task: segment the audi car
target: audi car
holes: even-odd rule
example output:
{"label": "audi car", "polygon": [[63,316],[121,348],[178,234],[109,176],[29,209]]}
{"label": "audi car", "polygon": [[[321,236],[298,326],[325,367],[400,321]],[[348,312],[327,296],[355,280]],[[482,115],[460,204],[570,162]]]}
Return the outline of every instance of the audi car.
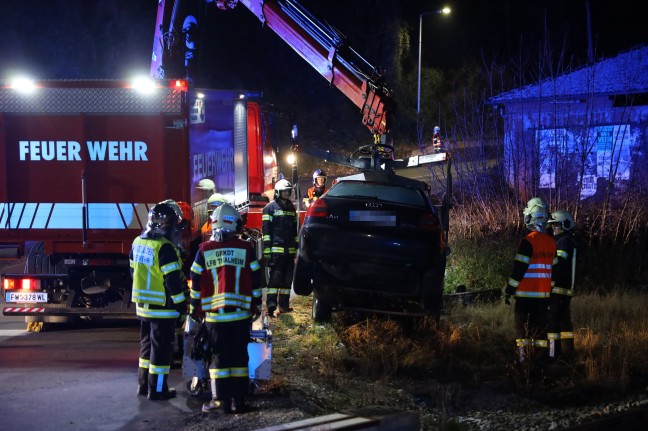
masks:
{"label": "audi car", "polygon": [[330,320],[332,311],[345,310],[411,316],[439,315],[441,310],[443,286],[447,249],[447,212],[444,205],[433,205],[429,186],[423,182],[383,172],[374,171],[338,178],[331,188],[308,208],[300,234],[300,242],[293,279],[293,288],[296,294],[307,296],[313,293],[313,320],[323,322]]}

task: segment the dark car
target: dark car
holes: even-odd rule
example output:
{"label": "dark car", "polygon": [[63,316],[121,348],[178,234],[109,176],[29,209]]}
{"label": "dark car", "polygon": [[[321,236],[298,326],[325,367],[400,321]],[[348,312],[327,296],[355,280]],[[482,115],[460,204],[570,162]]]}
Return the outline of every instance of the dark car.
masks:
{"label": "dark car", "polygon": [[412,316],[440,315],[446,256],[446,235],[439,208],[431,203],[428,185],[423,182],[381,172],[368,172],[341,178],[319,199],[310,206],[300,232],[300,243],[293,280],[293,288],[296,294],[308,296],[313,292],[313,320],[328,321],[332,311],[342,309]]}

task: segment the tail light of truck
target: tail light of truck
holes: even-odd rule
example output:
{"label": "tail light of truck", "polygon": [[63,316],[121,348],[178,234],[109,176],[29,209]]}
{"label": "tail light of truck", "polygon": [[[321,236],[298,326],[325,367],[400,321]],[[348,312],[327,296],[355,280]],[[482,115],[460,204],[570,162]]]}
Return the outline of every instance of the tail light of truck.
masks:
{"label": "tail light of truck", "polygon": [[317,199],[310,205],[306,213],[306,217],[314,217],[321,218],[329,216],[328,206],[323,199]]}
{"label": "tail light of truck", "polygon": [[5,291],[10,290],[40,290],[41,284],[41,280],[28,278],[22,278],[16,279],[8,278],[4,278],[4,287],[3,285]]}

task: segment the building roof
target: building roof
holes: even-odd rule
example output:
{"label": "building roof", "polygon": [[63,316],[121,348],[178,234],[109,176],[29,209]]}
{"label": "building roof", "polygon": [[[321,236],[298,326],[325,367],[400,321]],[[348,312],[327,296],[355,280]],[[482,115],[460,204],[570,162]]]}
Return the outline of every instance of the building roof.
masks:
{"label": "building roof", "polygon": [[543,80],[539,83],[502,93],[489,99],[491,103],[519,101],[543,98],[558,98],[597,94],[632,94],[648,92],[648,46],[641,46],[631,50],[623,52],[612,58],[600,60],[590,66],[585,66],[572,72]]}

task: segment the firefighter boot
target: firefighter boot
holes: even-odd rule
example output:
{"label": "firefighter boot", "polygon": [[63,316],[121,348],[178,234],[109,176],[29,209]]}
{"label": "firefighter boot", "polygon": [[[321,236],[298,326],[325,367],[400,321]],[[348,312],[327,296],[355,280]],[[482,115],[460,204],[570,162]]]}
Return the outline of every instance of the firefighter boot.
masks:
{"label": "firefighter boot", "polygon": [[150,400],[167,400],[176,397],[176,392],[175,388],[168,388],[168,374],[149,374],[149,389],[147,398]]}
{"label": "firefighter boot", "polygon": [[217,395],[216,380],[211,378],[210,382],[211,386],[212,398],[208,403],[203,404],[202,409],[202,413],[217,413],[221,407],[224,413],[231,413],[231,402],[227,402],[217,399]]}
{"label": "firefighter boot", "polygon": [[270,317],[274,317],[274,314],[277,307],[277,305],[275,301],[269,300],[271,301],[267,301],[267,305],[268,315]]}
{"label": "firefighter boot", "polygon": [[148,393],[148,378],[149,372],[148,368],[144,368],[140,367],[139,369],[138,367],[138,387],[137,394],[146,396]]}
{"label": "firefighter boot", "polygon": [[290,294],[283,294],[283,293],[278,295],[278,301],[279,305],[278,310],[279,308],[279,313],[288,313],[294,310],[289,306]]}
{"label": "firefighter boot", "polygon": [[232,403],[231,406],[232,411],[236,413],[244,413],[248,411],[248,407],[243,397],[236,397],[231,400]]}

